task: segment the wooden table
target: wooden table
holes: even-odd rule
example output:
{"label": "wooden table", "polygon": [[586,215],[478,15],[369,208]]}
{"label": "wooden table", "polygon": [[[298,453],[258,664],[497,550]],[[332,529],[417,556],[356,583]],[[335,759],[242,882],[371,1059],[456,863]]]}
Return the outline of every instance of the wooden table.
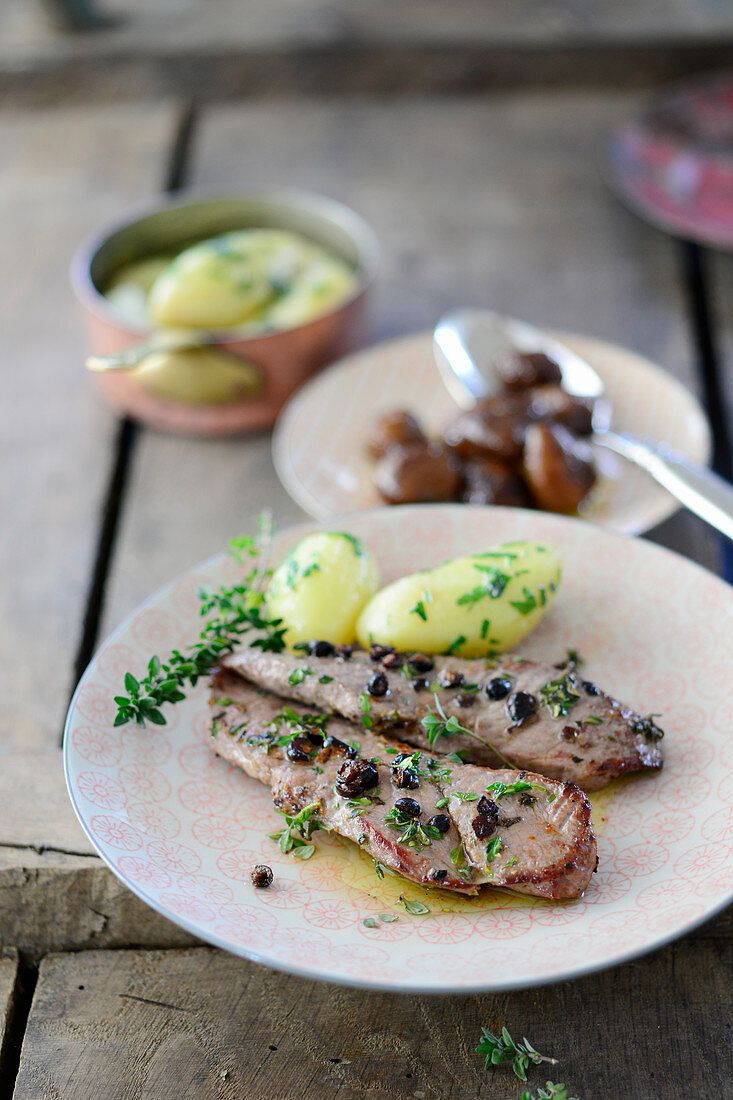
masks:
{"label": "wooden table", "polygon": [[[266,435],[212,443],[166,436],[117,420],[97,402],[81,367],[82,341],[66,278],[67,259],[81,236],[134,200],[162,187],[226,188],[281,181],[333,195],[356,207],[373,225],[385,252],[370,336],[377,339],[432,325],[442,310],[458,302],[492,306],[537,322],[622,342],[660,362],[729,421],[733,325],[730,259],[672,241],[628,214],[609,194],[600,175],[603,134],[637,97],[615,81],[601,87],[491,90],[488,78],[469,95],[437,95],[431,82],[404,95],[280,95],[196,106],[171,98],[149,102],[127,88],[124,102],[47,103],[0,112],[2,234],[7,283],[0,305],[8,395],[3,407],[4,480],[0,493],[0,561],[7,584],[0,598],[0,665],[4,672],[0,752],[0,1094],[18,1098],[207,1097],[430,1098],[513,1097],[521,1091],[507,1073],[486,1073],[474,1051],[481,1025],[506,1027],[561,1059],[552,1079],[566,1080],[579,1098],[723,1096],[730,1087],[730,911],[660,952],[594,978],[509,995],[438,999],[365,994],[293,979],[199,945],[128,893],[93,854],[67,803],[60,762],[61,727],[71,690],[99,640],[159,584],[219,549],[268,505],[280,526],[302,517],[275,478]],[[721,542],[695,518],[681,513],[648,536],[717,571],[721,566]],[[721,469],[731,455],[718,446]]]}

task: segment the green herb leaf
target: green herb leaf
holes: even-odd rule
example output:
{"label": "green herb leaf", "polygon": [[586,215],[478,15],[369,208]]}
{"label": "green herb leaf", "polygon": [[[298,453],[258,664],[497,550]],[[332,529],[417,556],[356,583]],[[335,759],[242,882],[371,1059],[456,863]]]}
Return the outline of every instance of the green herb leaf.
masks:
{"label": "green herb leaf", "polygon": [[375,917],[368,917],[363,919],[362,923],[365,927],[372,928],[378,928],[378,923]]}
{"label": "green herb leaf", "polygon": [[577,679],[572,668],[566,674],[548,682],[541,687],[539,693],[542,703],[548,707],[553,717],[567,716],[580,697]]}
{"label": "green herb leaf", "polygon": [[413,915],[425,915],[430,913],[430,909],[422,902],[401,897],[400,899],[407,912]]}

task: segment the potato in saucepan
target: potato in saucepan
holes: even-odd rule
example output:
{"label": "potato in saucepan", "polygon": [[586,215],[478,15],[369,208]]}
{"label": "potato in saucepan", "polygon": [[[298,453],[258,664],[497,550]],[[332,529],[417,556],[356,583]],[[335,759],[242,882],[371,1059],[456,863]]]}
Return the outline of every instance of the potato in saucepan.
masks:
{"label": "potato in saucepan", "polygon": [[274,572],[266,597],[269,618],[281,618],[287,629],[285,639],[288,646],[311,640],[325,640],[337,644],[351,644],[355,639],[355,627],[359,613],[377,589],[378,571],[374,557],[362,542],[349,534],[330,532],[310,535],[301,540]]}
{"label": "potato in saucepan", "polygon": [[362,610],[357,623],[357,639],[366,648],[373,642],[394,646],[398,649],[469,656],[479,656],[507,651],[523,639],[543,618],[552,604],[561,576],[562,564],[560,552],[552,546],[519,542],[506,544],[472,555],[455,559],[437,567],[401,578],[379,591]]}

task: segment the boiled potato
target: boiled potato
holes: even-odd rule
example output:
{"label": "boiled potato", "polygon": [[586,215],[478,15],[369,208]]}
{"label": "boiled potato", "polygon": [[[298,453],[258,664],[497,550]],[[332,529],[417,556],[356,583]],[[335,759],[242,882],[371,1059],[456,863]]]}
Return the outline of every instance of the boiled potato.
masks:
{"label": "boiled potato", "polygon": [[326,312],[347,298],[353,289],[355,280],[353,271],[342,261],[325,256],[307,264],[289,289],[264,314],[263,319],[269,325],[276,328],[294,327]]}
{"label": "boiled potato", "polygon": [[288,629],[284,639],[289,646],[312,640],[326,640],[336,644],[349,644],[354,641],[357,617],[364,606],[377,589],[378,575],[376,562],[370,551],[355,537],[339,532],[313,534],[303,539],[275,570],[266,597],[269,618],[280,618]]}
{"label": "boiled potato", "polygon": [[362,610],[357,623],[357,639],[366,648],[373,642],[391,645],[399,649],[466,656],[478,656],[503,652],[512,648],[538,624],[550,608],[560,581],[562,564],[559,550],[550,546],[520,542],[507,544],[445,563],[439,567],[403,577],[379,591]]}
{"label": "boiled potato", "polygon": [[183,251],[156,280],[151,289],[148,304],[150,316],[154,323],[164,325],[217,328],[234,325],[245,321],[274,296],[273,287],[261,265],[225,237],[202,242]]}

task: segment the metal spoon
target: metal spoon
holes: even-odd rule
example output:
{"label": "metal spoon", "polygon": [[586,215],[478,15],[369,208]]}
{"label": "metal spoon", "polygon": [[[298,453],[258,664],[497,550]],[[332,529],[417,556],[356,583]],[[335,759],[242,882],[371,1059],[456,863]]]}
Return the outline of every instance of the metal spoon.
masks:
{"label": "metal spoon", "polygon": [[562,386],[571,395],[594,400],[592,443],[611,450],[644,469],[682,504],[733,541],[733,486],[712,471],[689,461],[668,447],[611,430],[611,407],[604,395],[603,383],[595,371],[582,358],[558,341],[528,324],[487,311],[465,309],[451,312],[440,320],[434,332],[434,354],[443,380],[452,397],[463,409],[471,409],[479,399],[499,393],[502,385],[491,365],[498,353],[513,348],[523,352],[543,351],[559,364],[562,374]]}

